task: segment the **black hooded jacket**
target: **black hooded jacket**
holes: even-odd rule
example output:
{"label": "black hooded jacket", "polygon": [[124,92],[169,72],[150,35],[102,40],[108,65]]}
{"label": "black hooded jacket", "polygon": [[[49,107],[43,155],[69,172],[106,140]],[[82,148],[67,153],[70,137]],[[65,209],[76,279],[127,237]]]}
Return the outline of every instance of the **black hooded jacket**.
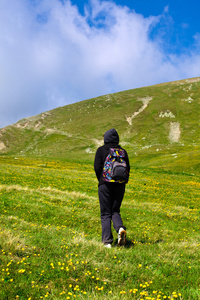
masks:
{"label": "black hooded jacket", "polygon": [[[119,136],[116,130],[114,129],[109,129],[104,135],[104,145],[98,148],[96,152],[94,163],[94,168],[96,175],[97,178],[99,182],[99,186],[100,185],[106,182],[103,181],[102,175],[104,164],[106,158],[109,153],[109,149],[113,147],[114,148],[120,147],[121,148],[119,144]],[[125,160],[127,164],[128,172],[129,174],[130,170],[130,167],[128,155],[125,149],[124,148],[125,154]]]}

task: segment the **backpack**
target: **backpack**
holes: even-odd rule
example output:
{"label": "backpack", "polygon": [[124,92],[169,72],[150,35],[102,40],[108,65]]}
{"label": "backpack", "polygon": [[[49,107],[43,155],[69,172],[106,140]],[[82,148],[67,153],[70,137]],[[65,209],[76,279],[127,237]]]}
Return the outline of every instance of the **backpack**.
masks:
{"label": "backpack", "polygon": [[129,175],[127,169],[127,165],[125,161],[125,150],[120,148],[110,148],[109,151],[109,153],[106,158],[104,163],[103,174],[102,172],[103,180],[106,182],[110,182],[127,183]]}

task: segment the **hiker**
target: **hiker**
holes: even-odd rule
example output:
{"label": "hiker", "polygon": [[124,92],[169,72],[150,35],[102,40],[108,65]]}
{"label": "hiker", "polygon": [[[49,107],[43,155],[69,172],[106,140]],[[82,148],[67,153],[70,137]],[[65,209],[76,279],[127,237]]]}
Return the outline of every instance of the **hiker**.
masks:
{"label": "hiker", "polygon": [[[120,147],[119,142],[119,136],[116,130],[114,128],[107,131],[104,135],[104,145],[98,148],[96,152],[94,163],[94,168],[98,182],[98,191],[100,206],[101,217],[102,233],[102,242],[106,247],[110,248],[113,241],[113,237],[111,229],[111,221],[113,222],[113,226],[118,234],[118,245],[125,245],[126,241],[126,228],[123,223],[120,213],[120,208],[123,198],[125,190],[125,185],[128,180],[130,169],[129,159],[127,153],[124,149]],[[110,160],[107,158],[111,150],[116,151],[120,150],[120,153],[124,153],[124,159],[126,166],[126,174],[127,178],[123,181],[124,180],[109,180],[105,171],[104,164],[105,166],[105,160]]]}

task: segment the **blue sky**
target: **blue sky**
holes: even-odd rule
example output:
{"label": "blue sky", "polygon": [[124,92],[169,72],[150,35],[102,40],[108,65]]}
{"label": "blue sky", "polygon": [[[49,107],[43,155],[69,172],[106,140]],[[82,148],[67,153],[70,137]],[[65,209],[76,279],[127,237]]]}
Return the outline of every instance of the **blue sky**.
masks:
{"label": "blue sky", "polygon": [[15,0],[11,2],[3,0],[0,3],[0,128],[18,121],[19,119],[31,116],[61,106],[109,93],[170,81],[200,76],[200,37],[199,6],[197,0],[184,1],[176,0],[136,0],[118,0],[112,1],[94,0],[88,1],[70,0]]}
{"label": "blue sky", "polygon": [[[145,0],[113,0],[113,2],[121,6],[127,6],[130,10],[134,10],[137,14],[141,14],[145,17],[162,15],[165,10],[166,18],[165,21],[169,24],[158,24],[158,27],[155,28],[155,32],[160,28],[167,28],[167,32],[165,37],[169,52],[181,53],[188,50],[194,42],[194,37],[197,32],[200,32],[199,9],[199,1],[195,0],[188,1],[184,0],[151,0],[153,1]],[[77,6],[81,14],[84,14],[84,7],[89,5],[90,1],[72,0],[72,3]]]}

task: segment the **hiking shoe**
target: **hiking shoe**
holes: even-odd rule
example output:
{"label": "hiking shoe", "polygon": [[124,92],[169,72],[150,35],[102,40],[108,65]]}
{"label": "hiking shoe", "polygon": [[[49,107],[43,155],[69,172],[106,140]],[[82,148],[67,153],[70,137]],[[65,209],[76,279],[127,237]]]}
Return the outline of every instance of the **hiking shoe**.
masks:
{"label": "hiking shoe", "polygon": [[107,248],[111,248],[112,247],[111,244],[105,244],[104,246]]}
{"label": "hiking shoe", "polygon": [[125,245],[126,241],[126,230],[122,228],[120,228],[118,232],[118,244],[119,246],[124,245]]}

